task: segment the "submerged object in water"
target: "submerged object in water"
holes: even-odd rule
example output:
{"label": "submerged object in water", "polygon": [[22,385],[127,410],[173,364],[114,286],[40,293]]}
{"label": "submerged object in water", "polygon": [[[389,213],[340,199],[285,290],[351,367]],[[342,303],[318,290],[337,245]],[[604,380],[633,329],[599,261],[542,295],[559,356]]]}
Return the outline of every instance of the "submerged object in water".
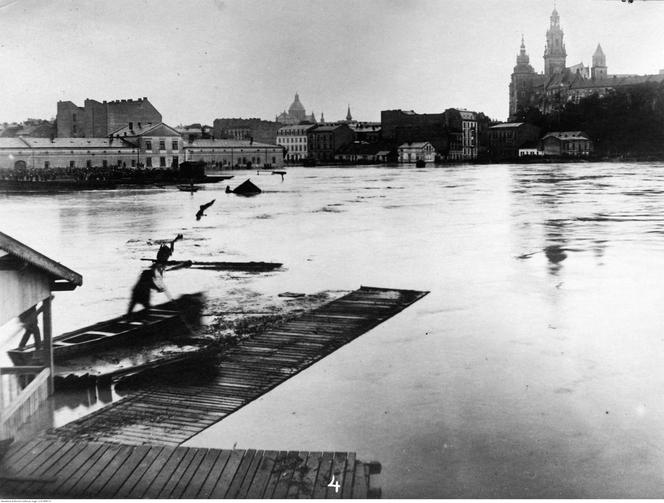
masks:
{"label": "submerged object in water", "polygon": [[229,185],[226,188],[226,193],[234,193],[238,195],[243,195],[247,196],[254,195],[258,194],[262,192],[260,188],[259,188],[248,179],[247,180],[234,189],[231,190]]}

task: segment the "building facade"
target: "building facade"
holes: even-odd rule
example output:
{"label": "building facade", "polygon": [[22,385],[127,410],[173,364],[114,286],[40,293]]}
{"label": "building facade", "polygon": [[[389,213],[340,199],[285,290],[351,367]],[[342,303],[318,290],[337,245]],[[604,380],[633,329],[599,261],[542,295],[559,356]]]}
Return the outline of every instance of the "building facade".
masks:
{"label": "building facade", "polygon": [[113,138],[56,138],[52,139],[36,138],[0,138],[0,169],[24,168],[31,169],[70,168],[98,168],[115,166],[120,167],[136,167],[138,163],[138,152],[137,148],[124,141]]}
{"label": "building facade", "polygon": [[90,99],[86,99],[82,108],[69,101],[58,101],[57,106],[56,124],[57,124],[56,136],[63,138],[75,137],[96,138],[106,137],[117,129],[131,122],[135,124],[157,124],[162,122],[162,116],[146,97],[135,99],[126,99],[100,102]]}
{"label": "building facade", "polygon": [[562,132],[551,132],[545,135],[541,140],[543,155],[558,156],[587,157],[593,153],[593,143],[585,132],[579,131],[566,131]]}
{"label": "building facade", "polygon": [[649,82],[664,83],[664,74],[644,75],[608,75],[606,57],[599,43],[592,57],[592,64],[590,68],[581,63],[566,68],[566,59],[567,55],[564,42],[564,33],[560,24],[560,17],[555,7],[550,18],[550,25],[546,35],[546,43],[544,55],[544,73],[536,73],[530,64],[524,41],[522,36],[520,51],[517,56],[509,86],[509,120],[513,121],[529,108],[536,108],[543,113],[550,113],[561,109],[566,103],[576,102],[585,97],[596,94],[602,97],[612,90],[625,86]]}
{"label": "building facade", "polygon": [[308,155],[308,141],[307,132],[313,125],[302,124],[300,125],[291,125],[280,128],[277,133],[276,143],[284,149],[285,161],[293,162],[307,159]]}
{"label": "building facade", "polygon": [[282,146],[271,144],[264,144],[247,140],[198,139],[184,145],[185,161],[200,161],[227,169],[253,167],[283,167],[284,163]]}
{"label": "building facade", "polygon": [[277,122],[267,121],[256,118],[245,119],[239,118],[219,118],[214,120],[213,125],[213,139],[253,140],[260,143],[275,144],[278,130],[283,125]]}
{"label": "building facade", "polygon": [[436,152],[434,147],[428,142],[414,142],[410,143],[404,143],[398,147],[398,159],[400,163],[416,163],[417,161],[432,162],[435,160]]}
{"label": "building facade", "polygon": [[163,123],[153,125],[140,123],[136,124],[131,123],[111,133],[110,139],[120,140],[127,143],[137,149],[137,166],[148,168],[176,168],[184,161],[183,142],[182,138],[177,130]]}
{"label": "building facade", "polygon": [[491,158],[495,160],[510,159],[518,157],[520,148],[527,144],[539,141],[540,135],[540,127],[521,122],[519,123],[506,123],[493,126],[489,128],[489,151]]}
{"label": "building facade", "polygon": [[308,149],[308,158],[318,161],[333,161],[337,152],[340,148],[353,142],[354,138],[353,132],[349,126],[345,124],[337,125],[320,125],[307,129]]}

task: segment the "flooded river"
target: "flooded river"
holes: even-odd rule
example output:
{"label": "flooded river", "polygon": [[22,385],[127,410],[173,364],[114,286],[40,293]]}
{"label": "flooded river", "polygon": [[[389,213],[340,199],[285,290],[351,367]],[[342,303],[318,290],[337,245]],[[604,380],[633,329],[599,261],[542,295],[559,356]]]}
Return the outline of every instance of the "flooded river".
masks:
{"label": "flooded river", "polygon": [[[349,291],[362,285],[431,291],[425,298],[189,441],[188,446],[282,450],[355,451],[363,461],[379,460],[384,469],[376,481],[386,497],[539,497],[661,497],[664,474],[664,164],[565,164],[561,165],[498,165],[414,168],[291,168],[285,178],[236,172],[232,187],[248,177],[266,192],[254,198],[240,198],[212,185],[194,195],[162,188],[49,195],[0,195],[0,229],[84,275],[84,286],[74,291],[58,293],[53,305],[56,334],[122,313],[135,278],[156,249],[148,240],[171,238],[181,231],[186,239],[176,244],[175,259],[283,261],[285,270],[260,275],[186,270],[167,272],[166,282],[172,295],[205,290],[212,303],[264,298],[277,302],[279,292]],[[56,416],[61,423],[87,409],[73,402],[59,405]],[[217,199],[200,223],[193,218],[200,204]]]}

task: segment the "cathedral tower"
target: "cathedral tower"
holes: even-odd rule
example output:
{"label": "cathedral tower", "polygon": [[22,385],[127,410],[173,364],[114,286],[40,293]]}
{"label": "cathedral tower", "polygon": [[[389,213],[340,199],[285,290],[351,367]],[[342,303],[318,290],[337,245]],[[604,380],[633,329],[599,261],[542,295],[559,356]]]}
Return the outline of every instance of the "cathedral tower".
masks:
{"label": "cathedral tower", "polygon": [[566,52],[563,40],[563,32],[559,23],[559,14],[554,7],[550,20],[550,27],[547,31],[546,36],[546,45],[544,55],[544,61],[545,75],[550,76],[564,71],[566,67]]}
{"label": "cathedral tower", "polygon": [[607,72],[606,59],[605,55],[602,50],[600,44],[598,44],[597,48],[592,58],[591,77],[598,80],[605,79],[607,78]]}
{"label": "cathedral tower", "polygon": [[524,39],[522,35],[520,51],[516,58],[516,62],[509,87],[509,114],[512,119],[515,116],[518,110],[525,110],[529,104],[529,101],[532,94],[533,82],[537,75],[529,62],[529,57],[526,51]]}

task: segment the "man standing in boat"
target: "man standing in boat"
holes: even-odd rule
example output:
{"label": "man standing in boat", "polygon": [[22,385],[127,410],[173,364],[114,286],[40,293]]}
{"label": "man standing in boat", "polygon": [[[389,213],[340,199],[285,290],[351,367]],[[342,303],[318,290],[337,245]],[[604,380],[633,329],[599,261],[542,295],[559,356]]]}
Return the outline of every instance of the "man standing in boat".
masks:
{"label": "man standing in boat", "polygon": [[165,286],[163,282],[163,276],[164,264],[160,262],[156,262],[149,268],[142,271],[137,282],[133,288],[132,294],[127,313],[127,318],[131,317],[134,307],[138,304],[142,305],[145,309],[149,309],[151,305],[151,291],[154,290],[161,292],[165,292]]}

